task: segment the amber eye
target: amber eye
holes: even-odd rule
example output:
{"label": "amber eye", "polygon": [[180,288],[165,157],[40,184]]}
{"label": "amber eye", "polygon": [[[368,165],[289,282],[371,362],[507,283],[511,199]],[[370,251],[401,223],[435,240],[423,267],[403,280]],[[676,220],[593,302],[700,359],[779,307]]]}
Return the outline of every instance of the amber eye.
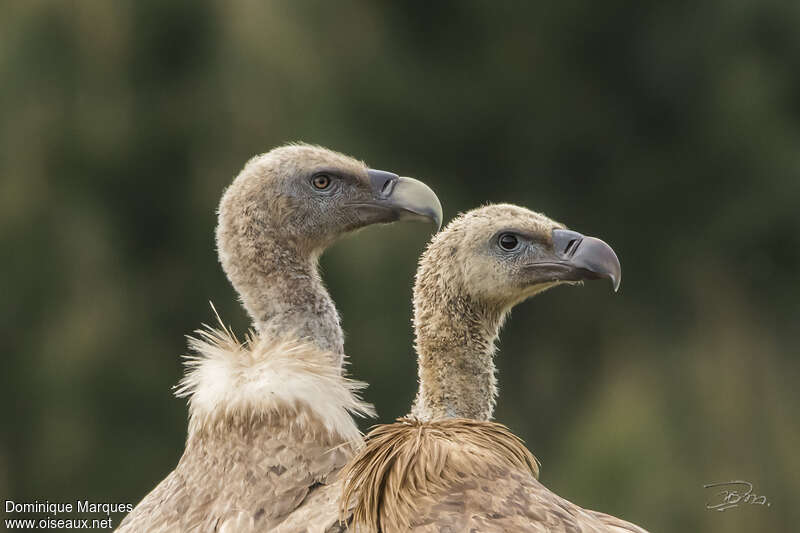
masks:
{"label": "amber eye", "polygon": [[511,251],[517,248],[519,244],[518,238],[514,235],[510,233],[506,233],[499,236],[498,242],[501,248],[507,251]]}
{"label": "amber eye", "polygon": [[333,180],[328,175],[324,174],[317,174],[312,178],[312,183],[315,188],[319,190],[324,190],[329,188]]}

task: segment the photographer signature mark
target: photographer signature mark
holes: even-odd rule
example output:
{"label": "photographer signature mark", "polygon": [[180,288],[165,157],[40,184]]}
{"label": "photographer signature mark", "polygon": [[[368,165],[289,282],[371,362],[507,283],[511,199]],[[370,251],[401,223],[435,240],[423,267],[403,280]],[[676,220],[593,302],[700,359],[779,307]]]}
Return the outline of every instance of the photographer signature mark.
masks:
{"label": "photographer signature mark", "polygon": [[766,496],[753,494],[753,484],[747,481],[739,480],[733,480],[735,481],[710,483],[702,486],[707,489],[712,488],[720,488],[721,490],[715,494],[720,497],[721,501],[706,504],[707,509],[721,512],[738,506],[741,504],[760,505],[770,507],[771,503],[767,501]]}

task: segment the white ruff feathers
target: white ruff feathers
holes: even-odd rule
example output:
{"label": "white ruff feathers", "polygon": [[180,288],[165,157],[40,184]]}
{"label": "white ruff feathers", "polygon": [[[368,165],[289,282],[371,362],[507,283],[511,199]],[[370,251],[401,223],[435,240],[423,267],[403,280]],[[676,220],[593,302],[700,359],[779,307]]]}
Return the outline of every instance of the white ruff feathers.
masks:
{"label": "white ruff feathers", "polygon": [[362,436],[350,414],[375,417],[374,407],[358,398],[358,392],[366,387],[365,383],[343,377],[338,364],[339,356],[321,350],[310,342],[300,340],[288,335],[283,338],[259,338],[251,331],[242,343],[216,316],[221,328],[213,328],[207,325],[196,331],[196,337],[188,336],[189,347],[195,354],[186,356],[186,375],[176,387],[176,397],[189,397],[190,415],[190,432],[230,419],[293,415],[292,426],[310,430],[321,425],[332,436],[354,443],[360,443]]}

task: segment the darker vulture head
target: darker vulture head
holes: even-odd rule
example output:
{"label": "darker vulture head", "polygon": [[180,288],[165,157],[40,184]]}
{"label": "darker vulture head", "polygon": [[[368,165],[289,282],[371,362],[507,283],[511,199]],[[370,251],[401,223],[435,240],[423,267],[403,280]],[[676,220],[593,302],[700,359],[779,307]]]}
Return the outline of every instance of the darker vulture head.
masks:
{"label": "darker vulture head", "polygon": [[408,219],[428,220],[440,226],[442,218],[441,204],[431,189],[422,182],[388,172],[370,169],[364,163],[339,153],[320,147],[302,144],[293,144],[274,149],[250,160],[225,193],[219,211],[218,243],[222,254],[229,247],[256,245],[264,237],[281,248],[295,251],[302,255],[317,255],[339,237],[351,231],[370,225]]}
{"label": "darker vulture head", "polygon": [[499,310],[505,310],[533,295],[560,284],[572,284],[585,280],[608,278],[616,292],[621,280],[621,266],[613,249],[601,240],[572,231],[545,216],[517,206],[506,204],[496,204],[475,209],[459,216],[434,238],[422,258],[417,276],[416,298],[429,298],[431,294],[455,293],[474,302],[480,302]]}

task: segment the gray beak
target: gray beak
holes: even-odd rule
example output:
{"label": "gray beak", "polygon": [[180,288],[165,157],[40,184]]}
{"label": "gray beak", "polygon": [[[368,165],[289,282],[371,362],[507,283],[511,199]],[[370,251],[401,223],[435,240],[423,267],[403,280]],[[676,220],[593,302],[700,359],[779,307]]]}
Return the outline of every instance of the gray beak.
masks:
{"label": "gray beak", "polygon": [[577,280],[606,278],[611,280],[615,293],[621,284],[621,267],[618,257],[612,248],[602,240],[592,237],[587,237],[577,232],[567,230],[557,229],[552,232],[554,250],[563,265],[568,266]]}
{"label": "gray beak", "polygon": [[406,177],[400,177],[393,173],[370,169],[368,174],[376,199],[376,204],[389,209],[393,216],[393,220],[424,220],[432,222],[437,226],[437,231],[441,226],[443,215],[441,203],[433,190],[424,183],[415,179]]}

